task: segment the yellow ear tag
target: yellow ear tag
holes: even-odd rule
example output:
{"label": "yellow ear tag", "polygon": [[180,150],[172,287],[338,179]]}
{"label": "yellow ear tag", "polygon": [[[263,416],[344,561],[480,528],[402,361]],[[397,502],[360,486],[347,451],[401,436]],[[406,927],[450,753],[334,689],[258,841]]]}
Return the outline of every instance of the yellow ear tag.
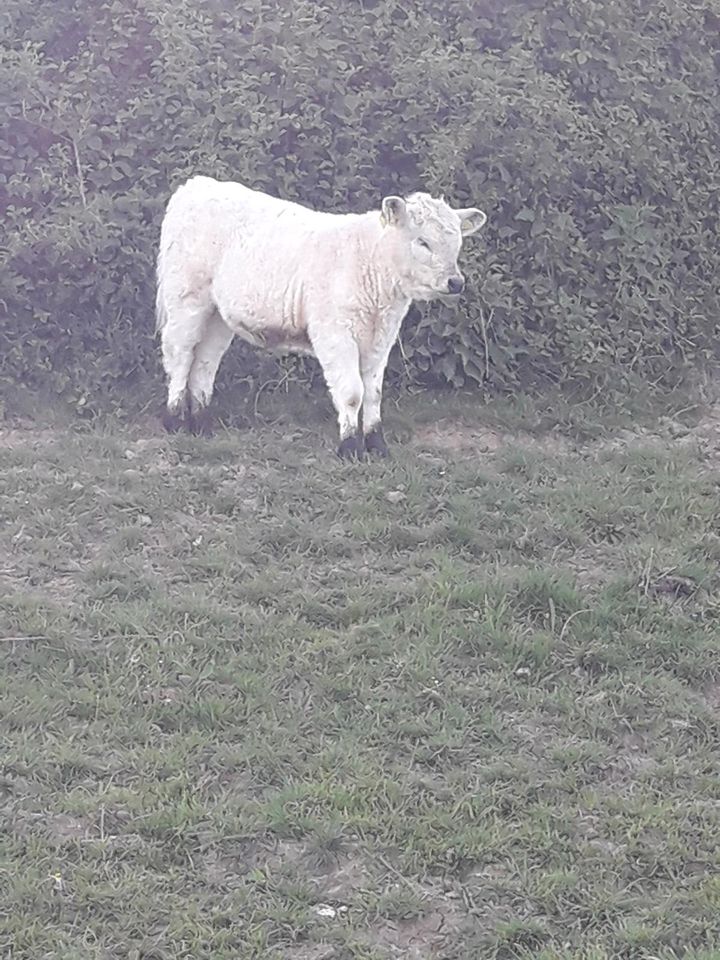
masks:
{"label": "yellow ear tag", "polygon": [[380,215],[380,221],[383,228],[387,226],[387,220],[383,212],[381,212]]}

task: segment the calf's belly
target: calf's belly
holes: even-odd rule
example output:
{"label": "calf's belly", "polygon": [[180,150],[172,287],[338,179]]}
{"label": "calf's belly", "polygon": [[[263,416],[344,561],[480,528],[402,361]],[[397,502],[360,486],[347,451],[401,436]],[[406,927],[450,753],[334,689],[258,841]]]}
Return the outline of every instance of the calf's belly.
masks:
{"label": "calf's belly", "polygon": [[251,327],[237,323],[228,324],[240,338],[260,349],[275,353],[285,354],[289,353],[305,355],[312,355],[314,351],[305,331],[279,326],[261,326]]}
{"label": "calf's belly", "polygon": [[[307,333],[302,280],[295,271],[282,268],[283,258],[266,257],[263,262],[275,265],[271,273],[261,267],[262,258],[255,256],[225,258],[213,282],[213,299],[220,314],[225,322],[238,336],[259,348],[274,352],[312,354],[313,350]],[[243,264],[241,270],[234,266],[239,260]]]}

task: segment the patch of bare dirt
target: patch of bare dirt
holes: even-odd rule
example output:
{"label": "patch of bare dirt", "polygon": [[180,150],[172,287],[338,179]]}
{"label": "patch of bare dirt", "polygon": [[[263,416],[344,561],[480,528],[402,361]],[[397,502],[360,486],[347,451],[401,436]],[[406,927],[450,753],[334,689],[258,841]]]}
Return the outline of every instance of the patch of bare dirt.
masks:
{"label": "patch of bare dirt", "polygon": [[167,437],[167,433],[162,423],[162,418],[160,413],[145,413],[136,417],[132,423],[128,425],[132,432],[141,434],[143,438],[151,439]]}
{"label": "patch of bare dirt", "polygon": [[549,455],[567,455],[575,451],[573,443],[567,438],[558,433],[548,433],[537,438],[525,432],[511,433],[476,425],[471,426],[458,420],[441,419],[433,423],[419,426],[415,429],[412,442],[422,450],[460,455],[477,454],[495,454],[506,447],[534,449]]}
{"label": "patch of bare dirt", "polygon": [[467,956],[481,955],[478,937],[483,931],[494,929],[499,922],[509,922],[516,912],[503,885],[508,869],[503,866],[497,874],[490,867],[472,873],[464,884],[434,882],[429,879],[417,887],[423,902],[422,913],[410,919],[378,919],[364,934],[368,943],[388,958],[402,958],[406,960],[439,960],[450,950],[454,957],[460,945],[467,948]]}
{"label": "patch of bare dirt", "polygon": [[[326,923],[334,923],[349,910],[358,891],[386,889],[388,883],[398,886],[400,882],[366,859],[362,853],[347,846],[341,851],[318,858],[318,852],[297,841],[283,840],[273,845],[249,840],[236,847],[233,856],[215,849],[205,857],[204,874],[210,885],[228,888],[242,885],[244,875],[254,870],[271,872],[296,871],[315,888],[315,913]],[[429,880],[421,884],[412,882],[424,905],[420,916],[404,919],[378,918],[363,931],[363,939],[388,957],[401,957],[405,960],[430,960],[441,955],[442,948],[453,939],[468,921],[470,907],[459,890],[446,888],[441,883]],[[289,949],[287,955],[294,960],[328,960],[335,956],[335,948],[322,944],[303,944]]]}
{"label": "patch of bare dirt", "polygon": [[368,885],[369,877],[367,867],[360,859],[348,856],[343,858],[322,871],[314,871],[315,875],[312,879],[324,899],[333,901],[344,902],[351,898],[355,891]]}
{"label": "patch of bare dirt", "polygon": [[720,461],[720,403],[707,410],[694,427],[686,435],[676,438],[675,442],[681,446],[696,445],[700,453],[711,468],[716,469]]}
{"label": "patch of bare dirt", "polygon": [[715,710],[720,710],[720,682],[709,682],[703,687],[702,692],[703,696],[708,705]]}
{"label": "patch of bare dirt", "polygon": [[532,449],[548,455],[566,456],[579,453],[585,456],[594,456],[605,451],[620,450],[640,446],[667,450],[672,447],[697,449],[704,459],[716,467],[720,459],[720,401],[709,406],[693,426],[671,417],[661,417],[653,428],[642,426],[621,429],[613,436],[579,445],[559,432],[551,432],[537,437],[523,431],[509,432],[493,428],[467,424],[461,421],[442,418],[432,423],[418,426],[414,432],[412,443],[422,451],[463,456],[475,454],[495,454],[505,447]]}
{"label": "patch of bare dirt", "polygon": [[494,453],[506,442],[506,437],[500,433],[489,428],[475,427],[470,427],[458,421],[440,420],[436,422],[418,427],[414,433],[414,443],[418,446],[435,450],[441,450],[453,453],[463,452]]}
{"label": "patch of bare dirt", "polygon": [[620,450],[638,446],[662,449],[677,448],[696,448],[706,461],[720,462],[720,403],[715,403],[707,408],[695,424],[689,425],[671,417],[661,417],[653,429],[641,426],[631,429],[620,429],[615,436],[590,443],[584,450],[590,454],[606,451]]}
{"label": "patch of bare dirt", "polygon": [[64,575],[59,574],[50,576],[40,582],[32,582],[28,574],[16,569],[8,567],[0,570],[0,595],[11,595],[15,593],[22,593],[25,598],[37,597],[45,601],[50,600],[60,604],[68,604],[74,602],[79,594],[79,586],[72,574]]}
{"label": "patch of bare dirt", "polygon": [[622,737],[620,746],[615,757],[605,768],[603,776],[604,784],[606,789],[614,790],[618,787],[637,782],[638,775],[649,775],[656,771],[658,764],[656,759],[648,754],[648,745],[645,738],[638,734],[629,732]]}
{"label": "patch of bare dirt", "polygon": [[616,571],[620,565],[617,555],[617,549],[612,546],[588,544],[578,548],[569,556],[561,561],[572,575],[579,589],[591,592],[602,587]]}
{"label": "patch of bare dirt", "polygon": [[333,946],[325,944],[284,947],[284,953],[286,960],[334,960],[338,955],[337,948]]}
{"label": "patch of bare dirt", "polygon": [[[681,433],[687,432],[692,435],[715,445],[716,449],[720,449],[720,403],[715,403],[708,407],[695,425],[691,428],[686,428],[682,425],[678,425]],[[670,421],[672,425],[676,421]]]}
{"label": "patch of bare dirt", "polygon": [[210,883],[225,884],[254,870],[266,870],[272,872],[294,869],[302,872],[304,878],[316,888],[318,902],[342,904],[351,899],[354,893],[370,882],[369,868],[360,854],[350,849],[319,858],[317,853],[301,842],[288,840],[281,840],[274,844],[248,840],[238,846],[232,855],[211,850],[205,860],[205,874]]}
{"label": "patch of bare dirt", "polygon": [[129,474],[140,471],[149,475],[167,473],[177,468],[177,456],[168,445],[167,434],[163,433],[157,436],[143,437],[129,441],[123,457],[129,462],[124,473]]}
{"label": "patch of bare dirt", "polygon": [[47,818],[44,825],[50,836],[54,840],[61,843],[70,840],[84,839],[91,835],[93,826],[89,818],[80,818],[65,814],[57,814]]}
{"label": "patch of bare dirt", "polygon": [[39,428],[28,426],[0,427],[0,449],[13,450],[28,447],[34,449],[53,443],[63,431],[50,428]]}
{"label": "patch of bare dirt", "polygon": [[437,956],[450,937],[455,935],[460,925],[458,916],[449,901],[441,908],[432,908],[421,917],[405,921],[383,921],[374,925],[370,939],[376,945],[385,949],[390,957],[401,957],[405,960],[428,960]]}

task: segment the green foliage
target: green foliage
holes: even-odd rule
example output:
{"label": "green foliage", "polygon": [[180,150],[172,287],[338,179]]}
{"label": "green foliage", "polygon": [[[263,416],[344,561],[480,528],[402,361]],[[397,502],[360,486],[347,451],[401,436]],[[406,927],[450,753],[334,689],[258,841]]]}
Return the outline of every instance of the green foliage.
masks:
{"label": "green foliage", "polygon": [[[0,76],[10,111],[1,142],[6,268],[0,279],[0,378],[49,384],[79,404],[159,377],[152,316],[154,254],[163,207],[173,189],[194,172],[236,180],[307,204],[339,211],[377,207],[382,194],[425,187],[461,205],[477,204],[489,212],[489,224],[463,254],[470,287],[458,312],[437,306],[412,311],[391,368],[415,379],[512,387],[541,379],[621,386],[629,376],[656,381],[716,355],[719,153],[713,107],[720,43],[718,0],[661,0],[653,5],[615,0],[527,0],[499,5],[480,0],[375,0],[337,6],[329,0],[241,0],[233,5],[185,0],[69,0],[49,6],[37,0],[8,0],[3,16],[6,41]],[[235,371],[249,356],[235,351]]]}

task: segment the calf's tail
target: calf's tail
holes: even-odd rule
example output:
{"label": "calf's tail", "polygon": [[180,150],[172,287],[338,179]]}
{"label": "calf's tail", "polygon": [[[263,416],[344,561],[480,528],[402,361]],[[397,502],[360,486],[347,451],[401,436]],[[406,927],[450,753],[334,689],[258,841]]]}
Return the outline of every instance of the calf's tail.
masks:
{"label": "calf's tail", "polygon": [[156,288],[155,311],[156,324],[155,327],[155,335],[160,334],[167,322],[167,313],[164,296],[164,258],[162,248],[158,256],[156,275],[157,289]]}

